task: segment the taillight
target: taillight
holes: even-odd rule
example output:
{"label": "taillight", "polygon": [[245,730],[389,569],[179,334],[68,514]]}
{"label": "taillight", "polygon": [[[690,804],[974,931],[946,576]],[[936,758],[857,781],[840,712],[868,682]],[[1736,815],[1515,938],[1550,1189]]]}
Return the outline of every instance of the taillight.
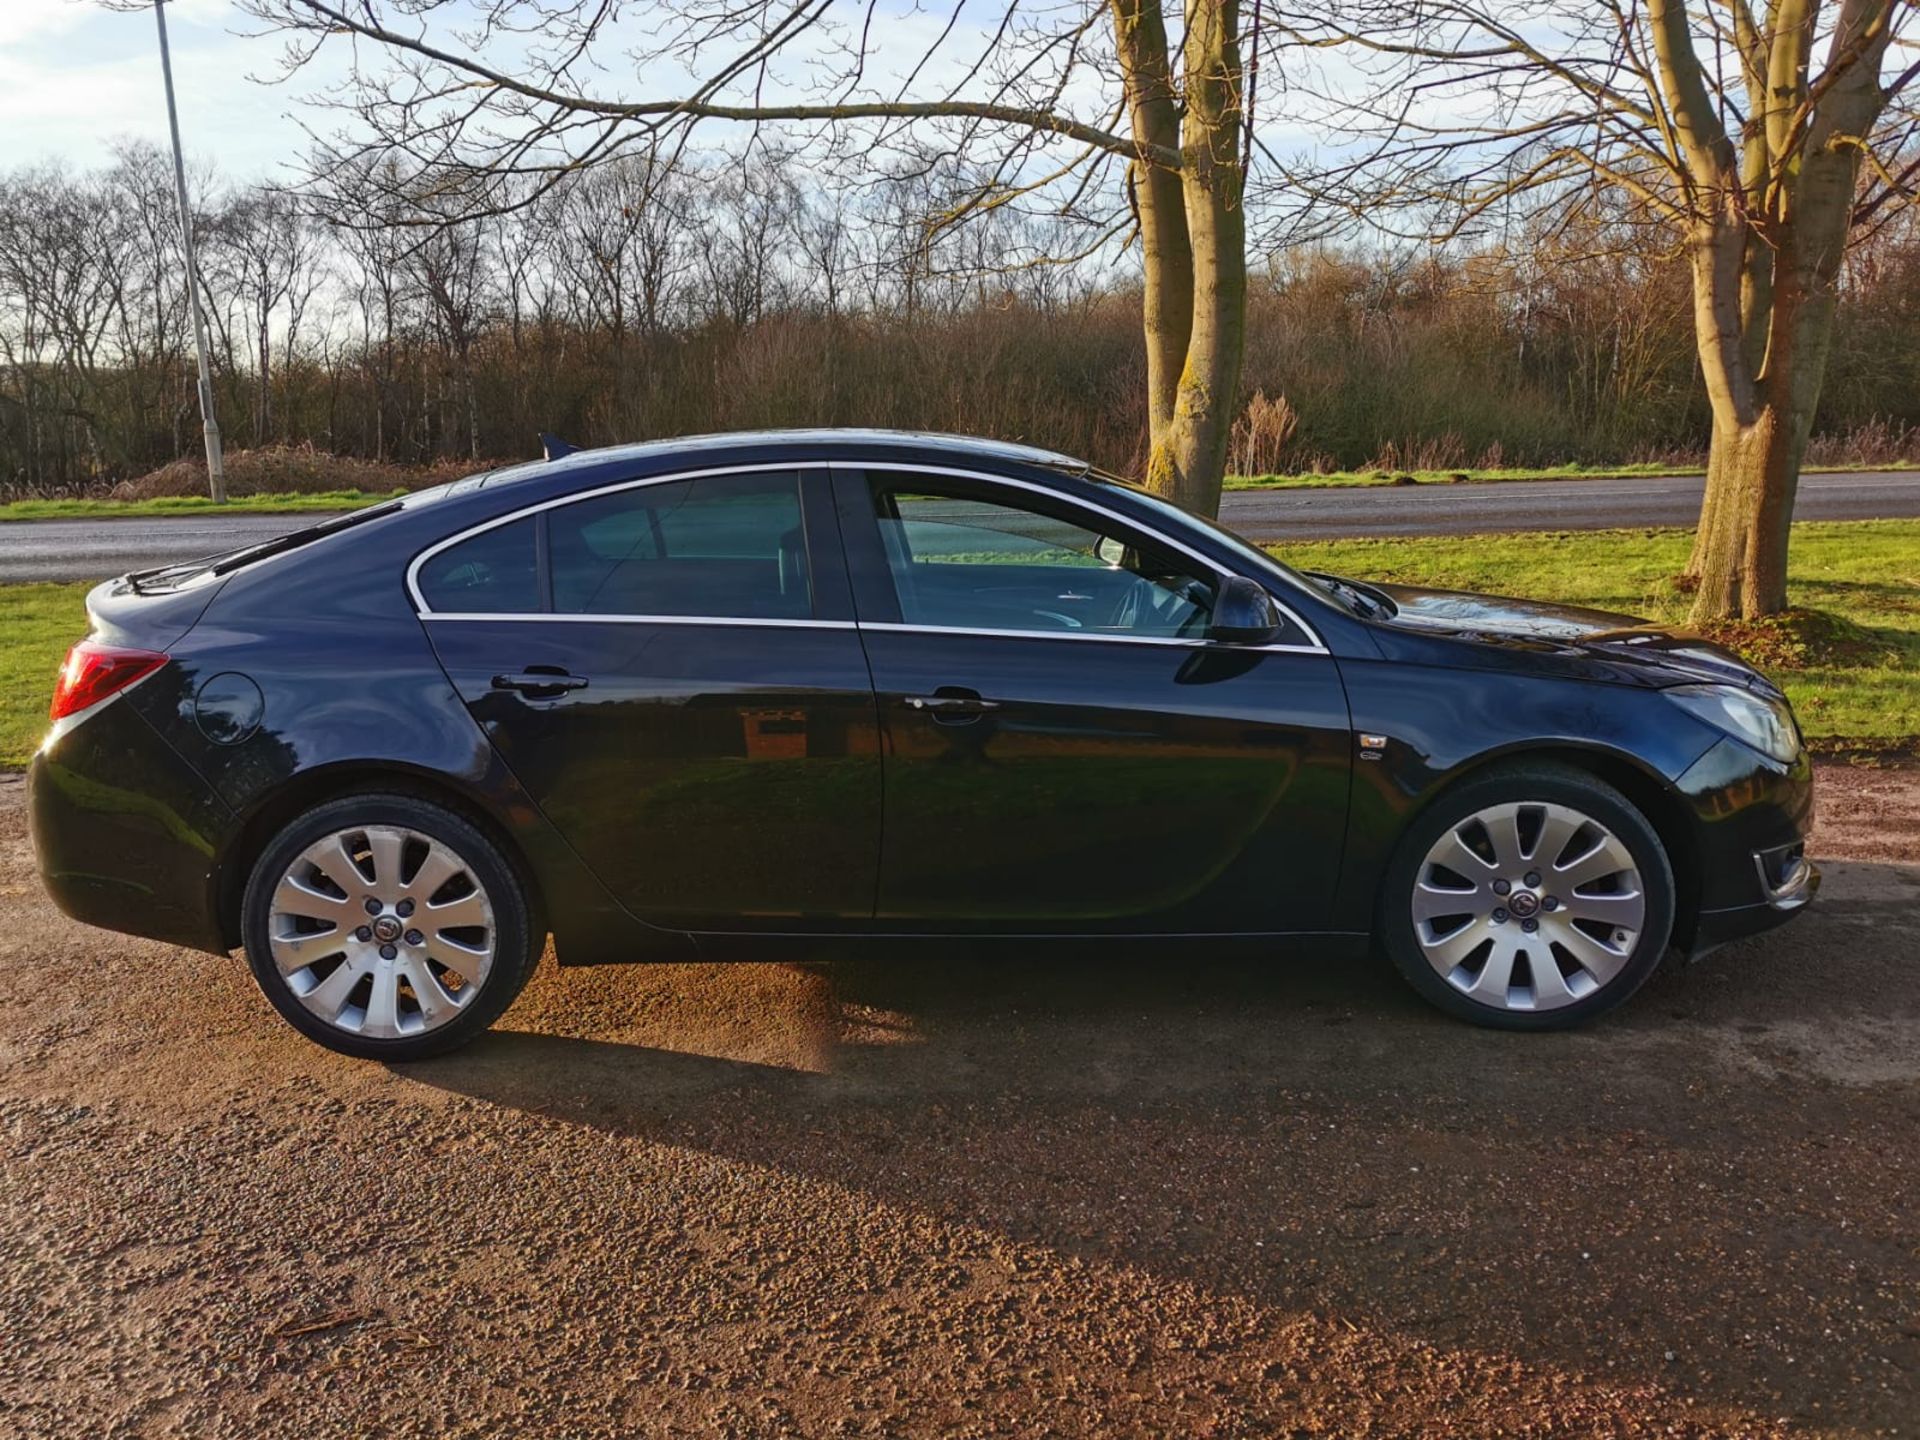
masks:
{"label": "taillight", "polygon": [[94,705],[150,674],[169,661],[166,654],[140,649],[111,646],[86,638],[71,648],[58,674],[50,707],[50,718],[58,720]]}

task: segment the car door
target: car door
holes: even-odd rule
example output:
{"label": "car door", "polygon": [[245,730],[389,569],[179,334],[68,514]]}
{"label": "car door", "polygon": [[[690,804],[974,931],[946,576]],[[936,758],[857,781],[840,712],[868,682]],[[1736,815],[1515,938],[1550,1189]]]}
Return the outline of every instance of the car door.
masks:
{"label": "car door", "polygon": [[1010,931],[1266,932],[1315,930],[1327,924],[1344,840],[1351,752],[1345,695],[1334,661],[1297,618],[1270,645],[1232,646],[1204,638],[1219,574],[1203,557],[1110,513],[1013,480],[923,471],[835,468],[834,484],[864,641],[878,699],[886,760],[877,925]]}
{"label": "car door", "polygon": [[414,585],[435,651],[472,714],[551,821],[631,912],[652,923],[691,930],[806,930],[870,916],[876,876],[881,775],[876,714],[824,472],[767,469],[634,482],[540,507],[429,551],[414,565]]}

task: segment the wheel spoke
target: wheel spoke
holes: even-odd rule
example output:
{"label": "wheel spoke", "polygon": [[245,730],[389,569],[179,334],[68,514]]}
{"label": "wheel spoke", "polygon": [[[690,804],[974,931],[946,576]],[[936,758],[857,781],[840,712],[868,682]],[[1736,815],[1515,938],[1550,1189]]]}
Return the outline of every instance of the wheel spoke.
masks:
{"label": "wheel spoke", "polygon": [[373,871],[375,892],[384,900],[396,900],[402,892],[402,867],[406,837],[405,832],[389,827],[369,828],[366,832]]}
{"label": "wheel spoke", "polygon": [[391,965],[379,965],[371,968],[372,982],[361,1033],[376,1038],[391,1038],[399,1035],[398,998],[398,971]]}
{"label": "wheel spoke", "polygon": [[309,1010],[330,1023],[337,1023],[349,996],[363,973],[362,969],[350,961],[343,961],[332,973],[299,997]]}
{"label": "wheel spoke", "polygon": [[1483,967],[1466,993],[1482,1002],[1502,1008],[1508,1006],[1512,972],[1519,948],[1508,937],[1496,938]]}
{"label": "wheel spoke", "polygon": [[1576,926],[1568,924],[1556,927],[1553,936],[1597,982],[1604,984],[1623,968],[1631,950],[1618,950],[1598,940]]}
{"label": "wheel spoke", "polygon": [[491,961],[491,946],[483,948],[468,947],[441,935],[428,936],[425,948],[426,957],[449,968],[470,984],[479,984],[484,978]]}
{"label": "wheel spoke", "polygon": [[1561,908],[1566,917],[1600,921],[1631,930],[1638,930],[1645,920],[1645,897],[1635,889],[1616,893],[1600,894],[1573,893],[1562,900]]}
{"label": "wheel spoke", "polygon": [[491,908],[483,893],[477,890],[439,906],[427,906],[417,914],[425,917],[426,926],[437,931],[449,928],[492,927]]}
{"label": "wheel spoke", "polygon": [[331,922],[337,925],[347,924],[359,908],[353,901],[332,896],[313,888],[290,873],[281,880],[274,893],[271,909],[273,914],[296,916]]}
{"label": "wheel spoke", "polygon": [[1519,823],[1521,807],[1516,804],[1491,808],[1481,812],[1479,816],[1495,855],[1495,870],[1510,871],[1523,861]]}
{"label": "wheel spoke", "polygon": [[464,872],[465,867],[458,857],[439,844],[434,843],[407,886],[409,893],[420,903],[424,904],[453,877]]}
{"label": "wheel spoke", "polygon": [[1413,905],[1413,915],[1416,921],[1424,922],[1441,917],[1473,913],[1485,907],[1484,896],[1487,892],[1480,886],[1465,890],[1444,888],[1423,881],[1416,884]]}
{"label": "wheel spoke", "polygon": [[305,934],[289,933],[270,936],[270,948],[275,962],[282,974],[291,974],[331,955],[343,952],[347,947],[347,937],[337,930]]}
{"label": "wheel spoke", "polygon": [[1468,957],[1488,936],[1488,928],[1485,921],[1476,919],[1439,938],[1429,939],[1424,932],[1417,931],[1423,948],[1430,962],[1443,974],[1448,974]]}
{"label": "wheel spoke", "polygon": [[1564,891],[1569,891],[1607,876],[1635,869],[1631,855],[1623,844],[1610,834],[1605,834],[1592,848],[1571,860],[1565,867],[1554,867],[1552,884]]}
{"label": "wheel spoke", "polygon": [[449,991],[423,958],[408,956],[403,958],[398,967],[400,973],[408,982],[419,1004],[422,1017],[427,1028],[432,1028],[450,1018],[460,1008],[461,1002]]}
{"label": "wheel spoke", "polygon": [[1437,864],[1466,878],[1477,880],[1482,877],[1490,877],[1497,872],[1498,866],[1482,858],[1480,854],[1469,846],[1456,829],[1440,839],[1426,860],[1429,866]]}
{"label": "wheel spoke", "polygon": [[1545,940],[1538,940],[1526,947],[1528,953],[1534,1009],[1552,1009],[1571,1003],[1574,998]]}
{"label": "wheel spoke", "polygon": [[336,834],[310,848],[304,858],[350,898],[356,900],[363,898],[368,890],[367,880],[347,848],[345,834]]}
{"label": "wheel spoke", "polygon": [[1583,817],[1559,807],[1550,807],[1545,810],[1534,847],[1526,857],[1528,861],[1551,867],[1574,835],[1585,823]]}

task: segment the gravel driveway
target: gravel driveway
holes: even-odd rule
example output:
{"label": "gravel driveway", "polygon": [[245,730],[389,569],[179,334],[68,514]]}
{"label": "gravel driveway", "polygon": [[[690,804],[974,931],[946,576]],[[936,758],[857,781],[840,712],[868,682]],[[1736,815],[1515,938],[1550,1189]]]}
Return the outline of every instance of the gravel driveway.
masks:
{"label": "gravel driveway", "polygon": [[17,778],[0,779],[0,1432],[12,1436],[1176,1435],[1181,1436],[1916,1434],[1920,1405],[1920,770],[1829,769],[1821,798],[1822,903],[1792,929],[1659,978],[1622,1016],[1577,1034],[1519,1038],[1440,1019],[1380,971],[1151,950],[1051,960],[1029,952],[541,973],[495,1035],[459,1056],[401,1070],[345,1060],[310,1046],[274,1018],[237,963],[87,931],[56,916],[32,877]]}

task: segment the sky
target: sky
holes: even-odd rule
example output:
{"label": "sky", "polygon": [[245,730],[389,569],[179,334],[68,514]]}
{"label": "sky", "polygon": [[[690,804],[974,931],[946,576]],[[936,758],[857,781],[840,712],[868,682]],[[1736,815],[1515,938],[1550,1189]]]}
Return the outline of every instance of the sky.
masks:
{"label": "sky", "polygon": [[[0,166],[62,159],[80,168],[107,161],[116,142],[130,138],[167,143],[164,98],[152,10],[107,10],[96,0],[0,0]],[[259,22],[241,13],[234,0],[168,0],[167,12],[183,139],[189,158],[235,178],[294,178],[297,159],[310,142],[300,120],[331,134],[341,117],[301,106],[302,97],[347,79],[350,56],[338,43],[292,81],[273,84],[284,38],[258,34]],[[894,55],[913,59],[946,25],[947,0],[881,0],[885,37],[868,73],[886,75]],[[969,15],[949,37],[953,49],[942,60],[971,55],[970,32],[980,34]],[[617,92],[621,50],[617,41],[604,41],[598,51],[611,66],[607,88]],[[682,76],[655,75],[655,88],[675,93],[685,86]],[[1079,97],[1096,119],[1102,102],[1098,94]],[[940,77],[941,62],[921,70],[923,82]],[[609,32],[616,37],[639,21],[632,17]],[[645,6],[634,5],[628,16],[644,16]]]}
{"label": "sky", "polygon": [[[94,0],[0,0],[0,163],[11,165],[63,159],[81,168],[106,161],[116,140],[141,138],[164,146],[168,134],[153,12],[104,11]],[[167,13],[183,140],[190,156],[234,175],[271,177],[304,146],[304,135],[294,118],[300,95],[314,83],[313,76],[277,86],[253,77],[272,75],[281,47],[276,39],[246,38],[248,22],[228,0],[168,0]]]}

